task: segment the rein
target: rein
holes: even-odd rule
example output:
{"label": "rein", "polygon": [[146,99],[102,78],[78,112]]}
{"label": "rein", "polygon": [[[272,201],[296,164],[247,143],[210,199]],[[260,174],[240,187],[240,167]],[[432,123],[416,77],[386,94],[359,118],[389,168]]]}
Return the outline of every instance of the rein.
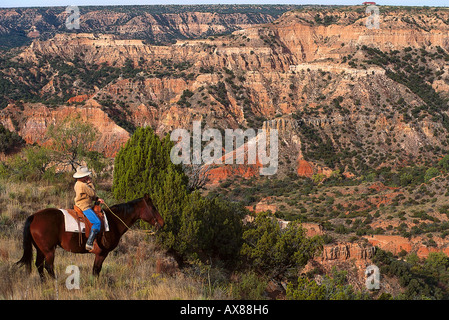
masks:
{"label": "rein", "polygon": [[135,231],[151,235],[154,235],[156,232],[149,230],[139,230],[131,229],[118,215],[114,213],[108,205],[104,202],[103,203],[112,214],[125,226],[128,230]]}

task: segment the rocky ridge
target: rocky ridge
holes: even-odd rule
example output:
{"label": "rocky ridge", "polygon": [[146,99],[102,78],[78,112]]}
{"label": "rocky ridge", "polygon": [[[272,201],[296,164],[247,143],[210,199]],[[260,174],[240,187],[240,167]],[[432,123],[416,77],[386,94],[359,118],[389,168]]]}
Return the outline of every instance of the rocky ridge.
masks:
{"label": "rocky ridge", "polygon": [[[151,43],[170,43],[177,39],[203,37],[231,32],[254,24],[271,22],[284,12],[292,9],[298,6],[288,6],[226,5],[160,6],[155,5],[151,6],[106,6],[100,7],[90,6],[86,7],[82,6],[77,7],[80,13],[80,32],[117,34],[121,39],[141,39]],[[20,46],[32,39],[48,39],[58,33],[70,31],[66,28],[66,21],[73,12],[64,7],[45,7],[41,8],[4,8],[0,10],[0,35],[6,47]],[[7,36],[16,36],[15,42],[8,41]]]}
{"label": "rocky ridge", "polygon": [[[414,123],[409,123],[397,109],[395,101],[401,101],[409,111],[425,104],[421,97],[387,75],[388,67],[365,65],[354,66],[343,62],[349,56],[358,61],[366,57],[361,47],[367,46],[382,50],[403,50],[407,48],[440,48],[447,51],[449,44],[446,21],[448,13],[442,9],[434,17],[431,13],[421,16],[419,25],[407,21],[410,13],[400,10],[383,13],[381,30],[368,29],[364,24],[366,17],[356,11],[336,10],[323,14],[335,18],[335,23],[324,25],[315,22],[317,11],[300,10],[286,13],[275,22],[258,26],[248,26],[227,36],[196,40],[180,40],[175,44],[167,46],[148,45],[141,40],[124,40],[115,35],[75,34],[59,34],[48,40],[36,40],[14,59],[36,64],[46,57],[60,57],[68,65],[74,61],[95,61],[96,65],[123,69],[128,63],[142,71],[135,78],[118,77],[100,88],[86,90],[73,88],[69,103],[84,103],[80,97],[91,96],[109,116],[108,107],[102,102],[110,100],[116,111],[120,103],[129,106],[122,118],[135,126],[152,125],[161,135],[177,127],[190,127],[193,120],[202,120],[208,127],[230,128],[262,126],[267,119],[279,128],[283,143],[283,163],[296,163],[296,173],[309,177],[317,173],[328,175],[336,168],[336,164],[314,156],[314,145],[328,142],[333,152],[356,152],[368,145],[380,156],[377,166],[407,164],[399,161],[416,161],[418,157],[434,157],[435,153],[425,151],[427,146],[444,149],[446,141],[441,138],[447,130],[435,117],[423,116]],[[60,95],[63,80],[54,75],[40,91],[42,96],[48,92]],[[449,78],[449,68],[443,59],[433,68],[440,68],[440,83]],[[345,173],[349,176],[357,172],[355,159],[338,164],[349,168]],[[321,140],[306,138],[304,133],[311,129]],[[434,85],[442,95],[447,95],[447,85]],[[173,73],[173,67],[185,63],[180,73]],[[396,155],[396,160],[391,161],[386,155]],[[397,140],[397,145],[390,144],[391,140]],[[32,66],[31,70],[41,71]]]}

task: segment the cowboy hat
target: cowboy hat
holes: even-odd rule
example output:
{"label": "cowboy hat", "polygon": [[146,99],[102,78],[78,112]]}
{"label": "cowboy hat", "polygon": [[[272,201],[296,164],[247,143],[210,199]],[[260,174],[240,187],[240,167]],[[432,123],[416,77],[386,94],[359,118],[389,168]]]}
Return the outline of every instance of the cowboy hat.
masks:
{"label": "cowboy hat", "polygon": [[91,174],[91,173],[88,169],[88,168],[84,166],[79,166],[81,167],[78,167],[76,172],[73,176],[73,178],[82,178],[87,176]]}

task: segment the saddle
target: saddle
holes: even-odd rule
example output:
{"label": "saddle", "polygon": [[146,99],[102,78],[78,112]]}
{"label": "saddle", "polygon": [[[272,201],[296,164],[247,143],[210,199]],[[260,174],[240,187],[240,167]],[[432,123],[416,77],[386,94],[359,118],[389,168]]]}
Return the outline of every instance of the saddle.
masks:
{"label": "saddle", "polygon": [[[78,229],[81,234],[82,232],[80,224],[82,221],[85,225],[84,233],[85,231],[86,236],[89,235],[92,224],[87,218],[84,214],[80,208],[75,205],[74,204],[74,209],[68,209],[67,212],[77,221],[78,225]],[[101,231],[105,230],[104,225],[104,216],[102,211],[101,206],[96,204],[95,206],[94,204],[93,210],[101,222]]]}

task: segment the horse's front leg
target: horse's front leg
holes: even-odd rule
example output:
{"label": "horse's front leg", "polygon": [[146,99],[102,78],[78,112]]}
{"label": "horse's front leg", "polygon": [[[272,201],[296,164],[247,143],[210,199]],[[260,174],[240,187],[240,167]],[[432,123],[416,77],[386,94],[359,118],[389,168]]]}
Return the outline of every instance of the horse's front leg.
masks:
{"label": "horse's front leg", "polygon": [[101,252],[96,254],[94,262],[93,271],[93,275],[95,276],[99,276],[100,270],[101,272],[102,265],[109,252],[110,251],[103,251]]}

